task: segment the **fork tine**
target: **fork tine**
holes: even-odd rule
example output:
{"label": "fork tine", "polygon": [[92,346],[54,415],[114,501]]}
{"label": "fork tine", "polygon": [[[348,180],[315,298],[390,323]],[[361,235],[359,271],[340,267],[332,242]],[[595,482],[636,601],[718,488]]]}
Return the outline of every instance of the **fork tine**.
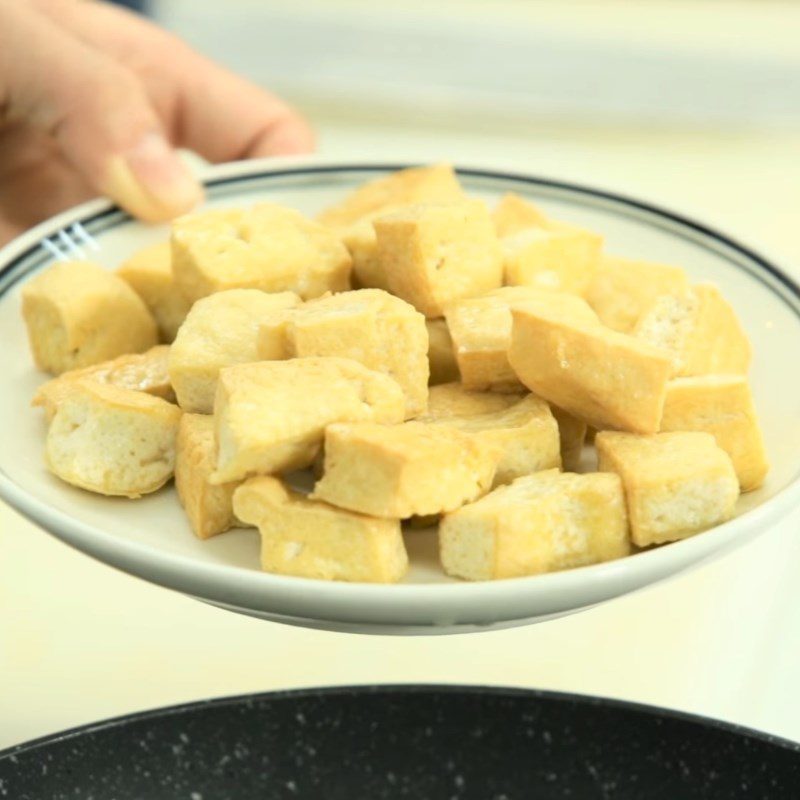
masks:
{"label": "fork tine", "polygon": [[58,235],[59,239],[70,255],[79,259],[85,259],[85,254],[82,248],[74,242],[66,230],[61,230]]}
{"label": "fork tine", "polygon": [[55,242],[48,239],[43,239],[41,242],[41,246],[45,248],[56,260],[63,261],[68,261],[69,259],[65,253],[61,250]]}
{"label": "fork tine", "polygon": [[78,240],[92,250],[96,252],[100,250],[100,247],[96,240],[89,234],[81,223],[77,222],[71,227],[71,232],[74,238]]}

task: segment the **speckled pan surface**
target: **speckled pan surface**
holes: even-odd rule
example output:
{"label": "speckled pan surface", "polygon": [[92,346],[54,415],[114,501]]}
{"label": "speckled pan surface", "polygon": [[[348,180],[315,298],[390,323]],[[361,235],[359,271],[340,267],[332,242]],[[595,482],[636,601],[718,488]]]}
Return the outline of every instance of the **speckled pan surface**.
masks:
{"label": "speckled pan surface", "polygon": [[340,688],[247,696],[176,707],[113,720],[46,738],[0,754],[0,796],[23,800],[111,799],[120,800],[376,800],[519,800],[564,798],[634,800],[794,798],[800,779],[800,746],[746,730],[653,708],[572,695],[488,688],[407,686]]}
{"label": "speckled pan surface", "polygon": [[[573,612],[651,584],[718,555],[760,533],[800,501],[800,372],[796,367],[797,344],[800,340],[800,289],[773,260],[690,217],[611,192],[529,175],[506,174],[479,168],[461,168],[460,177],[468,191],[491,202],[509,190],[530,198],[555,215],[605,233],[608,252],[682,264],[695,280],[714,280],[734,305],[753,341],[756,357],[751,377],[773,468],[765,487],[741,499],[734,521],[694,538],[612,563],[543,576],[474,584],[447,580],[437,565],[435,533],[410,530],[406,537],[414,566],[404,584],[392,586],[316,582],[270,575],[258,571],[258,535],[252,530],[236,530],[203,543],[192,536],[171,488],[134,502],[91,495],[64,485],[47,473],[42,460],[44,425],[41,414],[30,409],[28,402],[44,377],[33,368],[20,315],[20,287],[52,261],[54,252],[80,251],[111,269],[136,249],[166,237],[167,228],[146,228],[103,201],[86,204],[44,224],[0,251],[0,370],[4,387],[0,395],[0,496],[54,535],[98,559],[146,579],[222,607],[288,623],[343,630],[401,633],[465,631],[513,625]],[[218,166],[208,173],[209,205],[245,205],[265,198],[312,214],[356,185],[405,165],[401,164],[344,164],[314,160],[255,162]]]}

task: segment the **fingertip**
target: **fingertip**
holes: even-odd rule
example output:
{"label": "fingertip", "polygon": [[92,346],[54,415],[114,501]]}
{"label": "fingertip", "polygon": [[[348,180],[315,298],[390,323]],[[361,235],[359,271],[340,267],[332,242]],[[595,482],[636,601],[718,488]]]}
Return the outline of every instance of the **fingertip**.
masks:
{"label": "fingertip", "polygon": [[203,188],[185,164],[159,132],[148,132],[130,151],[109,160],[101,186],[109,196],[137,218],[149,222],[163,222],[190,211],[202,202],[204,195]]}

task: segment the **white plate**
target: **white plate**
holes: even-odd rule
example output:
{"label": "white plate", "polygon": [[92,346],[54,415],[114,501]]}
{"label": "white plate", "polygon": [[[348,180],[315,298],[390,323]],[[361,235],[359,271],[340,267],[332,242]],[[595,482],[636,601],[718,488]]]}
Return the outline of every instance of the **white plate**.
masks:
{"label": "white plate", "polygon": [[[66,486],[46,472],[42,459],[44,427],[41,413],[30,410],[29,400],[44,377],[33,368],[20,315],[20,286],[77,241],[87,255],[111,269],[138,248],[165,237],[166,228],[145,227],[102,200],[71,210],[27,233],[0,252],[0,371],[4,386],[0,400],[0,496],[52,534],[100,560],[148,580],[220,606],[272,620],[331,629],[397,633],[444,632],[507,626],[574,612],[658,581],[744,543],[786,513],[800,499],[800,380],[795,359],[800,336],[800,290],[778,267],[746,246],[687,217],[613,193],[531,176],[464,168],[459,174],[470,193],[492,200],[510,190],[530,198],[555,215],[605,233],[608,252],[684,265],[694,279],[715,281],[736,308],[755,346],[755,363],[751,378],[773,467],[765,487],[740,499],[735,520],[691,539],[606,564],[540,576],[483,583],[460,583],[447,579],[437,568],[435,534],[410,530],[406,537],[414,566],[404,584],[388,586],[335,583],[274,576],[258,571],[258,535],[252,530],[236,530],[202,543],[191,534],[171,488],[134,502],[97,496]],[[355,185],[404,165],[337,164],[297,160],[290,162],[252,162],[213,167],[207,178],[210,206],[244,204],[267,199],[313,213]],[[70,577],[65,575],[62,591],[68,591]]]}

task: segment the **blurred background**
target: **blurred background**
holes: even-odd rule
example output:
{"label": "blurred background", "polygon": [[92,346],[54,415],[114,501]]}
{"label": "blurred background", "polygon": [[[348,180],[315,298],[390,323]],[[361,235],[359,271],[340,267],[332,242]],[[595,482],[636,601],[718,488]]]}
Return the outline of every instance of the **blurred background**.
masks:
{"label": "blurred background", "polygon": [[[230,0],[223,2],[151,0],[147,12],[203,52],[280,93],[307,113],[318,130],[321,153],[333,157],[455,161],[524,170],[616,188],[710,218],[743,240],[761,242],[800,277],[800,140],[800,2],[716,0],[449,0],[384,3],[365,0]],[[0,615],[0,677],[9,690],[0,694],[0,747],[61,728],[144,708],[224,694],[312,685],[409,681],[481,683],[539,687],[621,697],[729,719],[800,740],[800,542],[798,513],[747,547],[679,578],[581,614],[528,628],[445,638],[364,637],[295,629],[233,615],[121,574],[79,555],[8,511],[0,535],[0,602],[10,612]]]}
{"label": "blurred background", "polygon": [[451,0],[386,3],[355,0],[231,0],[225,3],[198,3],[191,0],[149,0],[147,13],[207,54],[280,93],[302,108],[318,127],[321,152],[334,156],[403,156],[425,160],[442,158],[524,168],[585,181],[617,185],[706,213],[747,234],[785,247],[788,255],[800,259],[800,237],[793,236],[800,189],[800,3],[769,0]]}

